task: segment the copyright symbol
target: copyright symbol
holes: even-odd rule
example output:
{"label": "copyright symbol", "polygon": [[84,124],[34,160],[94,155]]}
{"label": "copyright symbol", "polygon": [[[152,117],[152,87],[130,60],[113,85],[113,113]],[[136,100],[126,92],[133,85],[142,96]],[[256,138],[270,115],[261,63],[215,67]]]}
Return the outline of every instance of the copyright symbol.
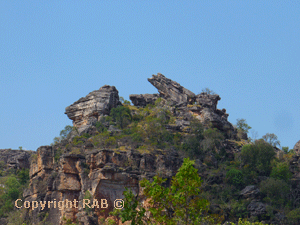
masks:
{"label": "copyright symbol", "polygon": [[121,199],[116,199],[114,202],[114,207],[117,209],[122,209],[124,206],[124,201]]}

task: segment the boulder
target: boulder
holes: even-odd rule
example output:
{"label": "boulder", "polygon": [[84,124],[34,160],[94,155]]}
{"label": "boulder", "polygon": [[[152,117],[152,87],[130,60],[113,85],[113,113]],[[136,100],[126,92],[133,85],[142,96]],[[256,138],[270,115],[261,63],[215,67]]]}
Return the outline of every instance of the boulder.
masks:
{"label": "boulder", "polygon": [[200,94],[196,95],[196,104],[202,106],[200,107],[210,108],[214,111],[218,110],[217,109],[217,104],[220,99],[219,95],[215,94],[214,95],[208,94],[204,92],[203,92]]}
{"label": "boulder", "polygon": [[105,85],[98,90],[91,92],[85,97],[80,98],[79,100],[75,102],[70,106],[66,107],[65,112],[70,119],[73,120],[73,126],[77,127],[79,133],[81,133],[97,122],[101,116],[105,115],[109,115],[111,109],[122,104],[119,100],[118,90],[113,86]]}
{"label": "boulder", "polygon": [[240,193],[241,196],[246,199],[249,198],[254,198],[258,196],[260,192],[258,188],[254,185],[248,185],[250,186],[246,186]]}
{"label": "boulder", "polygon": [[152,75],[152,78],[148,78],[148,80],[151,84],[157,88],[160,95],[163,98],[170,101],[174,105],[183,103],[187,104],[189,100],[190,99],[195,97],[195,94],[189,90],[185,88],[178,83],[167,78],[163,75],[159,73],[156,75]]}
{"label": "boulder", "polygon": [[143,107],[144,107],[149,104],[154,104],[157,99],[159,98],[159,94],[133,94],[129,96],[129,97],[132,102],[134,106]]}
{"label": "boulder", "polygon": [[264,215],[262,214],[266,214],[266,204],[263,203],[256,200],[252,200],[250,204],[247,206],[247,210],[249,211],[251,216],[256,216],[258,217]]}
{"label": "boulder", "polygon": [[300,153],[300,139],[295,145],[293,149],[294,149],[294,151],[298,156]]}

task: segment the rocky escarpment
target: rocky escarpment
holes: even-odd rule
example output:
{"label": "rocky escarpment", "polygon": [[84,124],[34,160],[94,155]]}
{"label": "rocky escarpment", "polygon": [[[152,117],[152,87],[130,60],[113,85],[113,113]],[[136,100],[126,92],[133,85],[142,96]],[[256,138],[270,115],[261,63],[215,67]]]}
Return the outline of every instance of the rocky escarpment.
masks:
{"label": "rocky escarpment", "polygon": [[[24,192],[25,201],[52,201],[56,200],[56,202],[69,200],[73,202],[73,207],[55,207],[42,209],[40,205],[35,209],[29,209],[28,214],[31,214],[32,224],[36,224],[44,219],[42,215],[48,214],[46,221],[56,224],[63,224],[63,217],[75,222],[76,220],[82,224],[101,224],[101,218],[107,217],[109,212],[114,208],[114,200],[123,198],[122,194],[126,187],[130,188],[136,193],[140,193],[141,189],[138,182],[143,178],[151,179],[155,174],[159,173],[166,178],[170,178],[175,175],[182,162],[177,152],[166,152],[162,154],[159,152],[154,152],[150,154],[141,154],[135,151],[116,151],[101,149],[87,150],[85,155],[79,154],[63,154],[60,158],[58,163],[55,163],[54,157],[58,149],[54,146],[42,146],[37,151],[37,156],[36,160],[32,162],[30,172],[30,188]],[[95,207],[93,215],[89,214],[87,208],[83,208],[83,202],[87,197],[87,193],[90,193],[89,199],[92,201],[96,200],[99,204],[99,208]],[[74,200],[79,201],[75,209]],[[103,203],[101,208],[101,202]]]}
{"label": "rocky escarpment", "polygon": [[83,97],[66,108],[65,113],[73,122],[73,126],[77,128],[79,133],[83,132],[100,119],[101,116],[105,115],[109,115],[111,109],[121,104],[119,100],[118,90],[113,86],[105,85],[98,90],[89,93],[86,97]]}
{"label": "rocky escarpment", "polygon": [[5,165],[9,168],[22,169],[29,169],[30,165],[30,157],[34,154],[36,154],[36,152],[27,150],[20,150],[4,149],[0,149],[0,161],[3,161]]}
{"label": "rocky escarpment", "polygon": [[[158,173],[169,180],[176,173],[182,162],[182,158],[172,148],[153,151],[149,153],[140,153],[135,149],[119,150],[120,146],[126,148],[126,142],[123,146],[119,140],[117,144],[119,149],[106,149],[104,140],[102,146],[96,146],[88,139],[79,149],[74,142],[78,143],[82,140],[74,135],[53,146],[41,146],[37,151],[37,156],[32,162],[30,168],[30,187],[22,194],[27,202],[39,201],[61,202],[61,207],[55,206],[43,208],[39,205],[37,209],[29,208],[27,212],[33,225],[37,224],[41,221],[51,222],[55,224],[63,224],[63,218],[69,219],[73,222],[77,221],[84,225],[95,224],[101,224],[102,219],[107,217],[109,212],[113,209],[115,200],[124,198],[122,194],[126,187],[131,188],[136,193],[142,194],[139,181],[144,178],[151,180]],[[183,136],[187,133],[192,120],[197,119],[206,125],[212,125],[224,133],[225,138],[234,138],[236,131],[227,119],[228,115],[225,109],[217,110],[217,104],[220,99],[219,95],[212,95],[205,93],[197,95],[183,87],[178,83],[167,78],[160,73],[147,80],[158,89],[159,94],[129,95],[135,107],[143,107],[155,103],[160,96],[163,107],[168,107],[174,119],[174,124],[167,124],[166,128],[170,131],[182,132]],[[94,125],[108,115],[112,109],[120,105],[118,90],[113,86],[106,85],[97,90],[92,92],[67,107],[65,113],[73,122],[74,127],[78,129],[77,136],[86,133],[94,135],[99,134]],[[97,200],[100,207],[92,209],[93,213],[88,209],[83,207],[84,199]],[[233,151],[237,151],[230,141],[224,141],[223,145],[229,158],[234,159]],[[107,128],[112,142],[114,133],[123,132],[106,121],[101,124]],[[217,167],[218,161],[212,154],[204,158],[207,163]],[[78,207],[62,207],[62,201],[77,201]],[[205,169],[205,165],[198,161],[197,166]],[[73,144],[74,148],[69,147]]]}

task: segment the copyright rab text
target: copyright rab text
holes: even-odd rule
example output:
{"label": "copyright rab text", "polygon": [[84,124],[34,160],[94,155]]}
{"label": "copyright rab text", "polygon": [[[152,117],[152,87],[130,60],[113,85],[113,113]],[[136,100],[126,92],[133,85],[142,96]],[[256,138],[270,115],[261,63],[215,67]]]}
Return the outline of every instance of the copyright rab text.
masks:
{"label": "copyright rab text", "polygon": [[[66,199],[63,201],[59,201],[57,202],[55,198],[54,201],[31,201],[33,202],[28,201],[24,201],[24,203],[23,204],[21,199],[17,199],[15,202],[15,207],[21,209],[22,207],[26,208],[30,208],[33,210],[39,207],[40,206],[42,211],[46,208],[59,208],[59,210],[61,210],[65,208],[78,208],[80,202],[79,201],[75,199],[72,201]],[[94,199],[91,203],[90,199],[83,199],[82,202],[82,208],[108,208],[108,203],[106,199],[100,199],[99,203],[97,199]],[[118,209],[122,209],[124,206],[124,201],[121,199],[116,199],[114,202],[114,208]]]}

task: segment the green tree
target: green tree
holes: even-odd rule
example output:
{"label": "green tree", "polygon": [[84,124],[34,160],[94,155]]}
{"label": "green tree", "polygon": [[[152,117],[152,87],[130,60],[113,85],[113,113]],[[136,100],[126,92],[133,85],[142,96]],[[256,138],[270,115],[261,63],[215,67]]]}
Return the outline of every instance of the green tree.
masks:
{"label": "green tree", "polygon": [[280,179],[285,181],[286,182],[290,181],[289,180],[292,176],[292,174],[289,169],[289,164],[286,162],[274,162],[273,165],[272,170],[270,176],[276,179]]}
{"label": "green tree", "polygon": [[289,151],[289,147],[288,146],[286,147],[282,147],[282,150],[286,155]]}
{"label": "green tree", "polygon": [[[216,224],[214,220],[209,218],[207,215],[209,204],[210,203],[206,200],[199,197],[202,181],[193,165],[195,162],[185,158],[184,161],[177,173],[172,179],[170,187],[165,187],[166,180],[158,176],[153,177],[153,183],[145,179],[140,182],[141,187],[143,187],[143,193],[150,201],[150,206],[149,210],[151,216],[148,221],[150,220],[152,224],[163,224],[167,225],[184,224],[199,224],[205,221],[211,224]],[[145,216],[146,211],[138,202],[137,198],[128,190],[124,192],[125,199],[125,207],[121,210],[115,210],[114,214],[118,215],[122,218],[122,222],[134,220],[134,224],[145,224],[146,221]]]}
{"label": "green tree", "polygon": [[[64,129],[60,131],[60,135],[59,137],[55,137],[53,140],[53,143],[51,145],[59,143],[63,140],[67,138],[69,138],[71,131],[76,130],[76,128],[69,125],[66,125]],[[78,129],[77,132],[78,134]]]}
{"label": "green tree", "polygon": [[4,189],[0,197],[0,217],[5,216],[6,216],[9,211],[13,210],[14,206],[14,201],[19,198],[20,192],[19,188],[21,186],[18,180],[14,175],[9,175],[11,176],[8,176],[4,184]]}
{"label": "green tree", "polygon": [[237,123],[236,125],[237,129],[242,131],[246,133],[248,133],[251,128],[248,124],[247,124],[245,119],[237,119]]}
{"label": "green tree", "polygon": [[[240,139],[249,139],[248,137],[247,136],[248,133],[251,128],[248,124],[247,124],[245,119],[237,119],[237,125],[236,123],[237,131],[237,137]],[[252,139],[250,138],[250,140]]]}
{"label": "green tree", "polygon": [[126,191],[123,192],[125,201],[124,206],[122,210],[117,210],[116,208],[113,212],[109,213],[114,216],[119,216],[123,224],[126,221],[131,221],[131,225],[138,225],[145,224],[147,220],[145,216],[145,214],[146,210],[142,207],[137,195],[134,195],[132,191],[130,189],[126,188],[125,187]]}
{"label": "green tree", "polygon": [[198,119],[193,119],[191,122],[190,126],[190,130],[188,135],[186,135],[181,146],[184,151],[187,152],[190,157],[193,157],[198,156],[201,154],[202,150],[200,144],[201,146],[201,142],[204,138],[204,134],[203,136],[204,130],[203,126]]}
{"label": "green tree", "polygon": [[29,176],[29,169],[22,169],[17,172],[17,176],[21,185],[26,184],[29,180],[30,179]]}
{"label": "green tree", "polygon": [[110,115],[115,122],[116,122],[117,126],[121,128],[122,129],[128,125],[132,120],[132,116],[129,108],[128,107],[120,106],[116,107],[118,108],[113,108],[110,113]]}
{"label": "green tree", "polygon": [[60,136],[62,140],[67,138],[70,133],[73,129],[73,127],[69,125],[65,126],[65,128],[61,131],[60,132]]}
{"label": "green tree", "polygon": [[261,174],[262,175],[269,175],[271,171],[271,161],[275,156],[275,152],[272,146],[262,140],[258,140],[253,144],[248,144],[243,146],[241,152],[241,159],[242,163],[244,166],[244,172],[249,174],[251,172],[256,172]]}
{"label": "green tree", "polygon": [[243,185],[244,181],[243,174],[240,170],[233,168],[234,169],[230,169],[226,174],[226,177],[229,183],[235,185],[237,187],[241,187]]}
{"label": "green tree", "polygon": [[260,191],[267,196],[264,199],[264,200],[275,205],[279,207],[283,207],[284,205],[288,200],[288,196],[290,189],[288,185],[285,181],[272,178],[268,178],[268,179],[261,182],[260,185]]}
{"label": "green tree", "polygon": [[201,142],[201,146],[205,153],[206,152],[210,151],[215,152],[219,152],[221,145],[223,139],[224,141],[224,135],[216,128],[210,128],[206,130],[203,133],[204,140]]}
{"label": "green tree", "polygon": [[280,146],[280,141],[279,141],[277,136],[273,133],[267,133],[266,135],[262,136],[262,139],[274,147],[278,146],[276,145]]}

